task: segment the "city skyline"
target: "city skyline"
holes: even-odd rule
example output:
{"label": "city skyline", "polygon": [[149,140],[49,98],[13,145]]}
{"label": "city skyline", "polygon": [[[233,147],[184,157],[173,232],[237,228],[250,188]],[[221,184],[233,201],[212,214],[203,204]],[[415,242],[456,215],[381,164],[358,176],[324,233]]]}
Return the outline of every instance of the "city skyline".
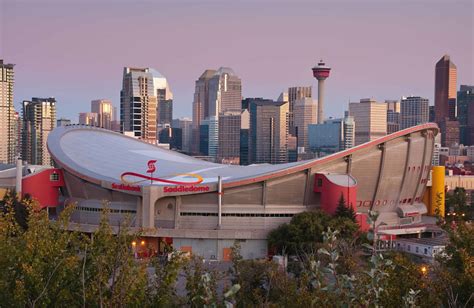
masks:
{"label": "city skyline", "polygon": [[[133,6],[122,3],[101,2],[96,4],[71,1],[65,4],[53,0],[40,3],[3,1],[0,5],[0,43],[0,55],[6,62],[15,64],[15,106],[18,111],[21,101],[33,96],[54,96],[58,103],[58,117],[76,118],[78,113],[86,110],[91,99],[104,98],[111,99],[115,107],[119,106],[122,71],[124,66],[152,67],[166,75],[174,93],[174,117],[191,116],[195,81],[205,69],[226,66],[231,67],[242,80],[243,97],[261,97],[276,99],[282,90],[295,86],[318,85],[311,75],[311,69],[321,58],[330,63],[333,70],[326,85],[325,116],[340,117],[350,101],[372,96],[378,100],[398,99],[402,96],[416,95],[428,98],[434,104],[434,64],[442,54],[449,54],[458,67],[458,86],[473,83],[473,49],[467,37],[472,37],[472,2],[432,3],[428,6],[419,1],[401,7],[390,1],[384,5],[367,1],[356,6],[348,3],[283,3],[270,7],[266,1],[255,3],[224,3],[206,2],[198,6],[188,3],[166,3],[166,10],[161,10],[158,3],[140,3]],[[133,22],[138,18],[152,17],[150,29],[134,37],[133,44],[122,44],[122,39],[137,29]],[[218,33],[231,33],[231,40],[214,48],[199,49],[195,46],[209,45],[215,38],[211,31],[219,21],[225,21]],[[150,37],[150,31],[156,31],[157,39],[145,51],[134,47]],[[406,28],[397,23],[389,24],[384,20],[398,18],[403,14],[406,25],[416,30],[406,34]],[[93,6],[94,10],[87,14],[76,14],[80,9]],[[172,30],[177,18],[181,18],[179,29]],[[442,24],[436,23],[441,11],[444,15]],[[435,37],[444,36],[446,41],[441,44]],[[285,23],[274,22],[280,17],[285,17]],[[204,20],[210,15],[214,16],[212,22]],[[170,46],[157,49],[163,42]],[[120,24],[125,16],[130,22]],[[343,6],[350,15],[339,10]],[[350,52],[342,46],[351,46]]]}

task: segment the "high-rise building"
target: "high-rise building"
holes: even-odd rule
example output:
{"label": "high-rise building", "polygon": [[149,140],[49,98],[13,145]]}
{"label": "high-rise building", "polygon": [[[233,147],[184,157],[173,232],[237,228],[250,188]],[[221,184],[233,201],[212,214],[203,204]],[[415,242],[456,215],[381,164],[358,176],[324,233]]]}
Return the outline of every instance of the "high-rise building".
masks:
{"label": "high-rise building", "polygon": [[11,164],[15,163],[17,154],[15,140],[15,112],[13,100],[14,72],[14,64],[6,64],[4,61],[0,59],[0,146],[0,163],[6,163]]}
{"label": "high-rise building", "polygon": [[329,77],[331,69],[330,67],[326,66],[324,62],[321,60],[317,65],[312,68],[313,75],[318,81],[318,123],[320,124],[324,123],[324,84],[325,80]]}
{"label": "high-rise building", "polygon": [[[435,72],[435,121],[439,126],[441,131],[441,135],[449,134],[449,136],[442,137],[442,140],[452,142],[459,143],[459,138],[457,141],[453,139],[454,137],[454,132],[459,125],[452,122],[456,121],[456,99],[457,69],[455,65],[450,59],[449,55],[445,55],[436,63]],[[450,145],[442,143],[442,146],[448,146]],[[443,129],[450,129],[449,133]],[[450,123],[441,123],[449,120]]]}
{"label": "high-rise building", "polygon": [[452,121],[448,119],[445,119],[445,120],[441,122],[439,126],[442,133],[441,134],[441,144],[445,147],[452,147],[458,145],[459,145],[460,132],[459,123],[456,119]]}
{"label": "high-rise building", "polygon": [[429,106],[429,122],[435,122],[435,107],[436,106],[433,105]]}
{"label": "high-rise building", "polygon": [[180,150],[186,153],[190,153],[191,151],[192,134],[193,124],[191,119],[189,118],[180,118],[178,119],[173,119],[171,125],[172,128],[181,130],[182,138],[182,146]]}
{"label": "high-rise building", "polygon": [[111,101],[106,99],[91,100],[91,113],[95,113],[97,116],[96,124],[97,126],[105,129],[112,130],[112,121],[116,120],[114,117],[114,108]]}
{"label": "high-rise building", "polygon": [[125,67],[123,73],[123,80],[121,94],[120,112],[121,132],[128,135],[138,138],[151,143],[156,143],[157,137],[157,115],[158,97],[167,99],[173,99],[166,79],[159,72],[151,68],[137,68]]}
{"label": "high-rise building", "polygon": [[[193,138],[193,144],[198,145],[202,145],[199,139],[201,135],[197,130],[205,120],[209,120],[206,124],[210,124],[208,133],[215,137],[208,140],[210,148],[215,149],[217,154],[218,143],[214,146],[213,138],[217,138],[218,130],[218,118],[220,114],[229,111],[240,111],[242,108],[242,93],[241,81],[231,68],[222,67],[217,70],[206,70],[196,82],[193,106],[193,123],[194,127]],[[210,150],[209,156],[213,156],[214,150]],[[192,150],[196,153],[196,148]]]}
{"label": "high-rise building", "polygon": [[338,152],[350,148],[354,146],[355,130],[355,124],[353,116],[347,116],[344,118],[327,120],[322,124],[313,124],[309,125],[308,130],[309,147],[312,151],[317,153],[321,156]]}
{"label": "high-rise building", "polygon": [[289,102],[289,93],[287,91],[283,91],[283,93],[282,91],[277,99],[277,101],[284,101]]}
{"label": "high-rise building", "polygon": [[192,141],[193,139],[191,150],[192,153],[200,153],[200,127],[204,119],[209,116],[209,80],[213,77],[216,72],[215,70],[205,70],[203,73],[195,83],[195,90],[193,104],[193,126]]}
{"label": "high-rise building", "polygon": [[445,55],[436,63],[435,72],[435,119],[437,123],[444,121],[447,117],[451,120],[455,120],[455,111],[453,111],[453,104],[455,107],[456,95],[457,73],[456,65],[451,60],[449,55]]}
{"label": "high-rise building", "polygon": [[228,111],[220,114],[219,119],[219,130],[218,162],[226,164],[240,164],[240,150],[241,142],[240,140],[242,127],[249,127],[249,113],[247,109],[243,111]]}
{"label": "high-rise building", "polygon": [[401,109],[400,118],[401,129],[403,129],[421,124],[428,123],[429,121],[429,99],[417,96],[411,96],[407,97],[402,97],[401,102]]}
{"label": "high-rise building", "polygon": [[83,112],[79,113],[79,121],[78,123],[82,125],[97,126],[98,126],[98,115],[97,113],[89,112]]}
{"label": "high-rise building", "polygon": [[52,165],[52,160],[47,147],[47,140],[50,133],[56,126],[56,100],[53,98],[39,98],[33,97],[31,101],[23,101],[23,118],[22,141],[22,159],[27,161],[31,164],[44,165]]}
{"label": "high-rise building", "polygon": [[361,99],[359,103],[349,103],[349,115],[354,117],[355,125],[355,145],[357,145],[380,138],[387,134],[387,107],[385,103],[380,103],[373,99]]}
{"label": "high-rise building", "polygon": [[13,144],[14,142],[15,156],[17,157],[21,155],[21,151],[22,151],[21,147],[22,141],[22,132],[23,124],[22,119],[19,113],[20,112],[15,112],[14,119],[14,139]]}
{"label": "high-rise building", "polygon": [[248,109],[248,108],[242,110],[241,118],[240,141],[240,165],[248,165],[250,160],[249,146],[250,138],[249,132],[250,130],[250,113]]}
{"label": "high-rise building", "polygon": [[386,100],[385,102],[387,105],[387,134],[390,134],[400,130],[400,102],[396,100]]}
{"label": "high-rise building", "polygon": [[474,123],[474,114],[469,112],[469,107],[474,104],[474,85],[461,85],[460,89],[457,93],[458,117],[460,128],[460,143],[466,145],[474,145],[474,139],[471,139],[470,135],[474,135],[474,126],[469,126],[469,120]]}
{"label": "high-rise building", "polygon": [[66,118],[59,118],[61,119],[57,119],[57,123],[56,125],[57,127],[71,125],[71,120]]}
{"label": "high-rise building", "polygon": [[[283,92],[278,99],[278,101],[285,101],[289,102],[289,133],[296,136],[296,126],[294,122],[294,110],[295,102],[302,99],[307,98],[312,98],[312,86],[301,86],[299,87],[292,87],[288,88],[288,92]],[[317,117],[317,110],[316,115]]]}
{"label": "high-rise building", "polygon": [[219,143],[219,133],[218,135],[219,124],[218,122],[219,118],[215,116],[211,116],[204,120],[200,126],[200,151],[202,155],[209,156],[215,161],[217,160],[218,149]]}
{"label": "high-rise building", "polygon": [[[229,111],[241,110],[242,96],[242,91],[241,80],[231,68],[221,67],[216,72],[209,81],[209,116],[219,116],[219,114]],[[207,116],[205,113],[205,119]]]}
{"label": "high-rise building", "polygon": [[288,161],[288,120],[289,106],[288,102],[274,102],[273,100],[261,99],[256,99],[250,102],[250,122],[249,141],[250,163],[270,163],[275,164],[280,163],[284,163]]}
{"label": "high-rise building", "polygon": [[158,125],[161,126],[167,125],[171,124],[173,115],[173,100],[159,100],[158,103]]}
{"label": "high-rise building", "polygon": [[294,101],[293,112],[294,120],[293,124],[295,129],[294,131],[297,138],[297,147],[301,149],[302,152],[309,150],[308,135],[308,125],[318,123],[317,116],[317,104],[312,98],[308,97],[300,98]]}

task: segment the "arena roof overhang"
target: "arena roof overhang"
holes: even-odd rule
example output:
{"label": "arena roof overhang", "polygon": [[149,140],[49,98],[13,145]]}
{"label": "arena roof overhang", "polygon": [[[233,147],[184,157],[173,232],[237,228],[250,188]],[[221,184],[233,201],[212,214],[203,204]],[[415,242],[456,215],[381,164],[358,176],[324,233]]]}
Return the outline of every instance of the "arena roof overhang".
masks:
{"label": "arena roof overhang", "polygon": [[149,185],[170,185],[170,183],[155,181],[151,184],[149,180],[134,176],[134,174],[147,175],[147,165],[150,160],[156,160],[156,168],[152,177],[172,181],[194,181],[196,175],[202,178],[202,184],[212,184],[217,182],[218,176],[221,176],[225,187],[230,187],[257,182],[301,171],[317,165],[334,161],[358,151],[413,133],[423,131],[431,131],[435,136],[438,132],[438,126],[433,123],[427,123],[399,131],[370,142],[318,159],[275,165],[265,164],[246,166],[224,165],[204,161],[173,151],[167,150],[125,135],[100,128],[82,125],[73,125],[57,127],[49,136],[47,146],[56,164],[67,171],[87,181],[100,185],[103,181],[110,182],[120,182],[124,180],[123,174],[128,173],[126,180],[134,181],[135,185],[145,186]]}

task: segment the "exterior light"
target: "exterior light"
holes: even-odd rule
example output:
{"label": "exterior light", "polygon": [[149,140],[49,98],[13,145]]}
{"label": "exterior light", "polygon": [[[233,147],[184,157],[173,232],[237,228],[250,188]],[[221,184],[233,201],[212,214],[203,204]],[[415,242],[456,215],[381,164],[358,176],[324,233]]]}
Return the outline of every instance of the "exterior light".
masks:
{"label": "exterior light", "polygon": [[132,246],[135,247],[137,243],[135,242],[137,241],[132,241]]}
{"label": "exterior light", "polygon": [[142,245],[140,246],[144,246],[145,245],[145,241],[143,239],[140,244]]}
{"label": "exterior light", "polygon": [[463,213],[462,216],[465,216],[465,213]]}
{"label": "exterior light", "polygon": [[421,269],[422,274],[425,275],[427,272],[427,267],[426,266],[422,266]]}

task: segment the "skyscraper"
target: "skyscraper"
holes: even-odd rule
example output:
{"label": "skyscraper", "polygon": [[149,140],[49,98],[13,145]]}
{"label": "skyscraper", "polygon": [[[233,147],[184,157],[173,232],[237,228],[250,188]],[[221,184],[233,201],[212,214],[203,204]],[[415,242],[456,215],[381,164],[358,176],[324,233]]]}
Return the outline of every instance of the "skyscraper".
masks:
{"label": "skyscraper", "polygon": [[310,124],[308,127],[308,141],[311,151],[316,152],[321,156],[341,151],[350,148],[354,146],[355,128],[355,123],[353,117],[348,116],[338,119],[331,119],[327,120],[322,124]]}
{"label": "skyscraper", "polygon": [[380,138],[387,134],[387,107],[385,103],[380,103],[373,99],[361,99],[359,103],[349,103],[349,115],[354,117],[355,125],[355,145],[357,145]]}
{"label": "skyscraper", "polygon": [[172,128],[177,129],[181,129],[182,139],[182,146],[181,150],[186,153],[190,153],[192,139],[192,134],[193,124],[191,119],[189,118],[181,118],[177,119],[173,119],[171,125]]}
{"label": "skyscraper", "polygon": [[15,112],[13,100],[14,72],[14,64],[7,64],[2,60],[0,58],[0,146],[0,163],[7,163],[12,164],[15,162],[17,153],[15,143]]}
{"label": "skyscraper", "polygon": [[212,116],[206,119],[201,121],[199,132],[199,154],[205,156],[209,156],[211,161],[217,161],[218,148],[219,144],[218,125],[218,117]]}
{"label": "skyscraper", "polygon": [[458,115],[458,119],[460,127],[460,143],[466,145],[474,145],[474,139],[471,139],[470,135],[474,135],[474,127],[469,126],[469,122],[474,122],[474,114],[469,112],[469,107],[474,104],[474,85],[461,85],[460,89],[457,93]]}
{"label": "skyscraper", "polygon": [[288,161],[288,120],[289,106],[288,102],[275,102],[271,100],[263,99],[256,99],[250,102],[250,123],[249,140],[250,163],[271,163],[273,164],[284,163]]}
{"label": "skyscraper", "polygon": [[447,118],[450,120],[455,120],[456,85],[457,81],[457,69],[455,65],[451,60],[449,55],[445,55],[436,63],[435,72],[435,119],[437,123],[439,123]]}
{"label": "skyscraper", "polygon": [[204,119],[209,116],[209,80],[213,77],[216,72],[215,70],[205,70],[203,73],[195,83],[195,90],[193,104],[193,117],[192,121],[193,123],[192,144],[191,151],[194,153],[200,153],[200,127]]}
{"label": "skyscraper", "polygon": [[294,101],[293,113],[294,119],[295,135],[297,138],[297,144],[298,148],[302,149],[303,148],[307,151],[309,151],[308,134],[308,125],[318,123],[317,116],[317,104],[312,98],[308,97],[300,98]]}
{"label": "skyscraper", "polygon": [[390,134],[400,130],[400,102],[396,100],[386,100],[385,102],[387,105],[387,134]]}
{"label": "skyscraper", "polygon": [[111,101],[106,99],[100,99],[96,100],[91,100],[91,112],[97,114],[97,126],[105,129],[112,130],[112,121],[116,120],[114,117],[114,108]]}
{"label": "skyscraper", "polygon": [[98,126],[98,115],[97,113],[89,112],[82,112],[80,113],[79,114],[79,122],[77,122],[81,125]]}
{"label": "skyscraper", "polygon": [[173,100],[169,99],[171,100],[159,100],[158,103],[158,125],[164,126],[167,125],[171,124],[173,115]]}
{"label": "skyscraper", "polygon": [[[442,146],[448,146],[451,144],[459,144],[459,136],[455,139],[455,133],[456,129],[459,129],[459,124],[453,122],[457,122],[456,115],[456,94],[457,72],[457,68],[448,55],[444,55],[436,64],[435,71],[435,121],[439,126],[441,131],[442,139]],[[444,135],[450,135],[448,136],[442,136]],[[444,143],[443,142],[450,142],[448,143]]]}
{"label": "skyscraper", "polygon": [[230,67],[220,67],[209,81],[209,115],[204,114],[205,117],[210,116],[219,116],[220,113],[231,111],[241,110],[242,92],[241,80]]}
{"label": "skyscraper", "polygon": [[401,129],[407,128],[421,124],[428,123],[429,121],[429,99],[417,96],[411,96],[407,97],[402,97],[401,102],[401,111],[400,115]]}
{"label": "skyscraper", "polygon": [[278,99],[278,101],[285,101],[289,102],[289,133],[295,136],[296,128],[295,130],[296,125],[294,123],[294,107],[296,100],[307,98],[312,98],[312,86],[301,86],[299,87],[292,87],[288,88],[288,92],[283,92]]}
{"label": "skyscraper", "polygon": [[158,97],[163,98],[172,97],[166,80],[159,72],[151,68],[137,68],[125,67],[123,73],[123,80],[121,94],[120,112],[121,126],[121,132],[136,138],[152,143],[156,143],[157,137],[157,109]]}
{"label": "skyscraper", "polygon": [[242,126],[248,127],[249,117],[248,109],[243,111],[228,111],[220,114],[219,119],[219,135],[218,158],[218,163],[233,164],[240,165],[240,144],[241,130]]}
{"label": "skyscraper", "polygon": [[[198,138],[203,134],[197,132],[198,127],[200,128],[204,120],[209,120],[205,123],[209,125],[209,156],[218,157],[214,155],[214,139],[218,137],[218,118],[221,113],[239,111],[242,109],[242,94],[241,80],[231,68],[222,67],[217,70],[206,70],[196,82],[193,106],[193,119],[194,131],[193,136],[194,144],[201,144]],[[217,156],[218,145],[216,142],[215,148]]]}
{"label": "skyscraper", "polygon": [[31,101],[23,101],[23,119],[22,142],[22,159],[27,161],[31,164],[46,165],[52,165],[52,160],[47,147],[47,141],[49,133],[56,127],[56,100],[53,98],[39,98],[33,97]]}

